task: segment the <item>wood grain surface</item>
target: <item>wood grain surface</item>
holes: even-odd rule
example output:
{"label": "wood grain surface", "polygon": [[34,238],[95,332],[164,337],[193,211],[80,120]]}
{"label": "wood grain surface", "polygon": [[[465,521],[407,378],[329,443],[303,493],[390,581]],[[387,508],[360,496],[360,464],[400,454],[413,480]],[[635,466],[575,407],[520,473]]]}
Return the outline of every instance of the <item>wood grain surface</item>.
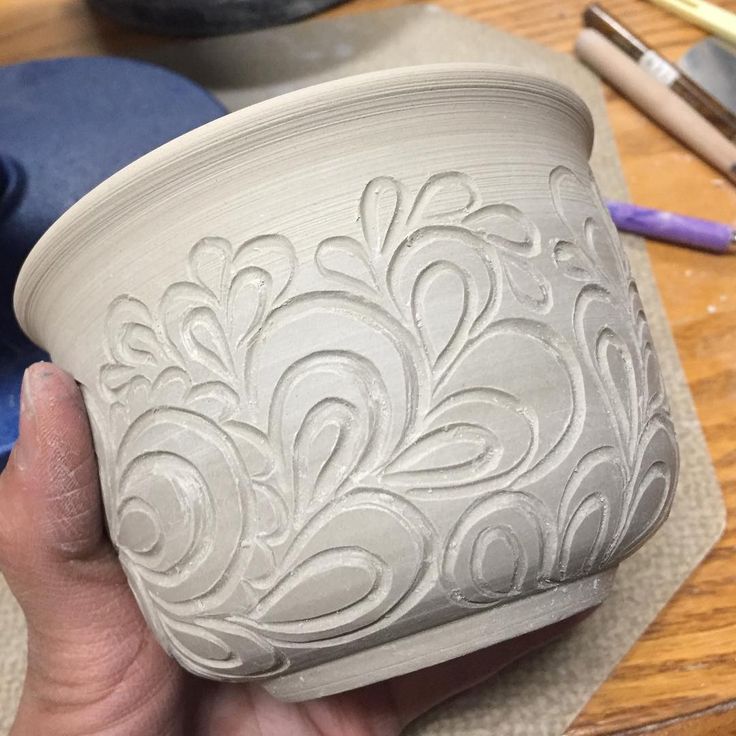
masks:
{"label": "wood grain surface", "polygon": [[[671,736],[726,736],[736,733],[736,256],[715,256],[664,245],[650,244],[654,270],[727,503],[729,520],[726,535],[606,682],[568,732],[568,736],[655,734]],[[736,224],[736,189],[610,90],[606,90],[609,111],[633,199],[639,203]],[[150,40],[92,16],[82,0],[0,0],[0,64],[50,56],[121,52],[132,42],[145,43]],[[584,0],[434,0],[438,6],[569,53],[579,28]],[[703,36],[700,31],[644,0],[605,0],[605,6],[672,61]],[[407,5],[412,0],[354,0],[331,12],[335,15]],[[736,12],[736,0],[719,0],[722,6]]]}

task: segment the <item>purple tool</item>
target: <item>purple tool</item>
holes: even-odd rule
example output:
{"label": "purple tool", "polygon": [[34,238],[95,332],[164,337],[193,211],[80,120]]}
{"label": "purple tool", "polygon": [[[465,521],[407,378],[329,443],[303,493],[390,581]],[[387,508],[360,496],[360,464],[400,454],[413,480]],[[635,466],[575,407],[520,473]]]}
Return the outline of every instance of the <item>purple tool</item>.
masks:
{"label": "purple tool", "polygon": [[607,205],[613,221],[619,230],[634,233],[650,239],[675,243],[686,246],[718,253],[728,253],[736,243],[736,233],[732,227],[721,223],[637,206],[632,204],[609,201]]}

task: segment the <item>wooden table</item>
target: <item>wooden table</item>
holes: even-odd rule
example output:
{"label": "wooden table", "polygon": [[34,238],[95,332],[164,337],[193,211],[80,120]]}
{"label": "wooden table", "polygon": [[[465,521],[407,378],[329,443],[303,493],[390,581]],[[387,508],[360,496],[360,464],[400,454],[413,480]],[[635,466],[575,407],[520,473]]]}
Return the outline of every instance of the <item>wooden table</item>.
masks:
{"label": "wooden table", "polygon": [[[569,731],[569,736],[599,736],[605,734],[658,734],[695,736],[736,734],[736,257],[719,257],[652,243],[650,251],[658,283],[728,505],[729,521],[726,535],[602,687]],[[608,89],[608,107],[632,196],[636,202],[736,224],[736,189]],[[131,42],[142,43],[142,37],[91,16],[82,0],[0,0],[0,64],[58,55],[123,52]],[[434,0],[437,5],[565,52],[571,51],[586,0]],[[702,35],[698,30],[643,0],[605,0],[607,7],[674,61]],[[332,12],[340,14],[405,5],[413,0],[355,0]],[[719,0],[723,6],[736,11],[736,0]]]}

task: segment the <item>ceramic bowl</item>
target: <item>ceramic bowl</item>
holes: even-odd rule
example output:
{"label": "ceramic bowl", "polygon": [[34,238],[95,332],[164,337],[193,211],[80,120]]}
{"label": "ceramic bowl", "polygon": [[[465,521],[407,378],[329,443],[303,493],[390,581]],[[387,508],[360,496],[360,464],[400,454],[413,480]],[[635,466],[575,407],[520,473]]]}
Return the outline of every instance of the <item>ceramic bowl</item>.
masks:
{"label": "ceramic bowl", "polygon": [[80,382],[92,422],[109,531],[144,614],[168,652],[196,675],[229,680],[257,679],[276,696],[294,701],[343,690],[429,665],[536,629],[602,602],[611,587],[615,567],[654,532],[668,514],[677,478],[678,452],[655,353],[629,265],[588,166],[594,131],[589,111],[574,93],[541,77],[479,65],[444,65],[395,70],[338,81],[277,98],[213,122],[149,154],[97,188],[50,229],[25,264],[16,292],[16,310],[24,330]]}

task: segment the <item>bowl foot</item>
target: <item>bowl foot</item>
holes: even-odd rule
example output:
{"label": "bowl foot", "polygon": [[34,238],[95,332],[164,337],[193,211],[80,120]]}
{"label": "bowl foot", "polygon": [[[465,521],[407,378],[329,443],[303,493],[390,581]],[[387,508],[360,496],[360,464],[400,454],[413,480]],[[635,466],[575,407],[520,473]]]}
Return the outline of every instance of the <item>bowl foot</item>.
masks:
{"label": "bowl foot", "polygon": [[332,662],[290,673],[262,683],[273,696],[285,701],[299,701],[322,697],[366,685],[434,665],[544,627],[600,604],[611,590],[615,574],[615,568],[601,573],[560,585],[552,589],[512,601],[421,632],[368,649]]}

